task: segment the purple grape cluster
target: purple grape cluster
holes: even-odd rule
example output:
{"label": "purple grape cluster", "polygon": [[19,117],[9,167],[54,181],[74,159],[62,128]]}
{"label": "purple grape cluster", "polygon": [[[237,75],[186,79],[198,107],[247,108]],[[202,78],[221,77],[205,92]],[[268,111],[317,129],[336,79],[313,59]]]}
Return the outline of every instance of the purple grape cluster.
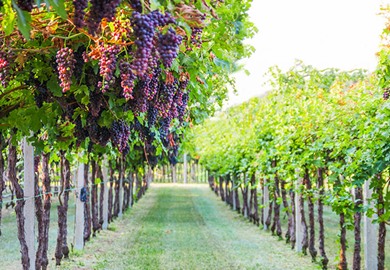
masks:
{"label": "purple grape cluster", "polygon": [[7,87],[9,82],[10,64],[9,58],[6,52],[2,51],[0,51],[0,82],[1,84],[4,88]]}
{"label": "purple grape cluster", "polygon": [[153,20],[156,24],[155,26],[157,27],[158,26],[162,27],[167,25],[170,24],[176,24],[176,22],[169,12],[167,12],[164,14],[163,14],[158,10],[155,10],[148,14]]}
{"label": "purple grape cluster", "polygon": [[161,69],[160,67],[156,67],[153,71],[153,73],[148,75],[150,78],[148,86],[147,92],[145,92],[146,96],[149,101],[152,101],[156,95],[158,91],[159,87],[159,77],[161,73]]}
{"label": "purple grape cluster", "polygon": [[130,106],[132,110],[134,115],[138,116],[141,113],[145,113],[148,109],[148,100],[146,94],[148,92],[149,82],[146,80],[139,80],[136,85],[133,92],[134,98],[135,99],[129,100]]}
{"label": "purple grape cluster", "polygon": [[119,65],[120,71],[121,85],[123,93],[123,96],[127,99],[133,99],[132,93],[133,91],[134,85],[134,81],[136,77],[131,68],[131,66],[129,62],[122,60]]}
{"label": "purple grape cluster", "polygon": [[83,69],[85,61],[84,60],[84,56],[86,53],[86,49],[84,45],[82,45],[75,51],[74,55],[75,61],[76,59],[75,65],[74,74],[77,81],[79,81],[81,78],[83,74]]}
{"label": "purple grape cluster", "polygon": [[34,0],[18,0],[17,3],[17,4],[21,10],[31,12],[33,8]]}
{"label": "purple grape cluster", "polygon": [[166,83],[161,81],[159,87],[159,94],[157,103],[159,110],[160,116],[164,118],[170,116],[170,108],[171,110],[173,100],[178,88],[178,82],[176,78],[173,83]]}
{"label": "purple grape cluster", "polygon": [[36,86],[36,88],[37,92],[34,95],[34,100],[38,108],[41,108],[43,105],[43,103],[48,101],[49,99],[48,90],[42,85],[40,84]]}
{"label": "purple grape cluster", "polygon": [[59,50],[56,55],[57,70],[59,75],[59,78],[61,82],[60,85],[64,93],[68,91],[70,89],[71,83],[71,79],[75,66],[76,61],[74,58],[73,50],[70,48],[65,47]]}
{"label": "purple grape cluster", "polygon": [[170,164],[174,165],[178,162],[177,158],[179,145],[180,141],[179,142],[179,137],[176,133],[172,133],[170,134],[171,138],[171,145],[169,145],[168,154],[168,160],[170,163]]}
{"label": "purple grape cluster", "polygon": [[88,4],[88,0],[73,0],[74,10],[75,8],[73,21],[76,27],[81,28],[85,25],[84,19],[85,15],[85,9],[87,8]]}
{"label": "purple grape cluster", "polygon": [[88,131],[84,128],[83,128],[82,124],[81,117],[77,117],[77,118],[75,121],[74,135],[76,138],[76,145],[79,146],[80,146],[83,141],[88,137]]}
{"label": "purple grape cluster", "polygon": [[120,121],[114,121],[111,128],[111,140],[114,145],[118,148],[119,152],[124,153],[122,154],[127,154],[126,151],[128,152],[129,148],[128,142],[130,134],[130,129],[128,125],[122,120],[118,120]]}
{"label": "purple grape cluster", "polygon": [[181,105],[177,107],[178,113],[178,118],[180,122],[183,122],[184,116],[186,112],[188,104],[189,97],[188,93],[183,93],[182,99],[182,103]]}
{"label": "purple grape cluster", "polygon": [[140,0],[129,0],[129,3],[131,7],[134,11],[136,11],[140,13],[142,13],[142,4]]}
{"label": "purple grape cluster", "polygon": [[180,45],[182,41],[182,37],[181,36],[176,34],[175,30],[171,28],[169,28],[166,34],[159,34],[158,43],[158,51],[160,55],[163,64],[166,68],[170,68],[172,65],[173,60],[178,56],[178,50]]}
{"label": "purple grape cluster", "polygon": [[104,7],[105,9],[104,18],[107,18],[108,21],[112,21],[115,19],[116,11],[117,8],[121,2],[121,0],[106,0]]}
{"label": "purple grape cluster", "polygon": [[138,76],[143,76],[148,69],[149,68],[154,68],[157,66],[157,62],[158,56],[156,51],[155,36],[155,31],[157,27],[161,27],[175,22],[174,18],[168,13],[163,14],[156,10],[150,13],[146,14],[142,14],[136,11],[133,12],[132,16],[130,21],[134,31],[134,33],[137,38],[135,41],[136,48],[135,55],[132,65],[132,69],[135,70]]}
{"label": "purple grape cluster", "polygon": [[89,106],[89,111],[93,117],[98,117],[102,107],[103,107],[103,102],[104,98],[102,93],[99,91],[90,91],[90,102],[88,108]]}
{"label": "purple grape cluster", "polygon": [[194,27],[192,28],[191,29],[191,43],[198,48],[200,48],[202,44],[202,34],[203,30],[202,28]]}
{"label": "purple grape cluster", "polygon": [[147,113],[148,125],[149,127],[154,126],[157,120],[158,116],[158,110],[153,104],[149,104],[148,115]]}
{"label": "purple grape cluster", "polygon": [[97,145],[105,146],[109,140],[111,136],[111,134],[110,130],[105,127],[103,127],[99,126],[98,121],[98,117],[93,117],[91,113],[87,118],[87,124],[86,128],[88,132],[89,137],[94,144],[99,144]]}
{"label": "purple grape cluster", "polygon": [[119,0],[90,0],[91,4],[91,6],[88,21],[87,20],[88,25],[88,29],[90,34],[95,35],[99,32],[99,27],[102,19],[105,18],[109,21],[112,21],[114,18],[116,13],[116,9],[119,5],[121,1]]}
{"label": "purple grape cluster", "polygon": [[383,98],[384,100],[388,100],[390,96],[390,88],[385,88],[383,94]]}
{"label": "purple grape cluster", "polygon": [[110,86],[114,84],[115,80],[114,76],[114,72],[116,68],[117,56],[120,50],[119,46],[115,45],[109,45],[111,46],[103,47],[102,50],[102,55],[99,61],[100,73],[101,76],[103,80],[98,83],[98,87],[102,90],[103,93],[109,90]]}
{"label": "purple grape cluster", "polygon": [[137,48],[135,54],[135,58],[132,64],[133,68],[137,73],[137,75],[142,76],[147,71],[148,67],[148,62],[150,57],[152,53],[153,44],[153,40],[155,35],[155,29],[157,25],[157,21],[154,20],[153,16],[149,15],[152,13],[146,14],[142,14],[135,11],[132,15],[131,20],[131,24],[133,28],[136,37],[135,44]]}
{"label": "purple grape cluster", "polygon": [[162,118],[160,121],[159,134],[160,132],[160,139],[164,146],[164,147],[168,147],[169,145],[169,140],[168,138],[170,125],[172,120],[170,117],[165,117],[167,118]]}

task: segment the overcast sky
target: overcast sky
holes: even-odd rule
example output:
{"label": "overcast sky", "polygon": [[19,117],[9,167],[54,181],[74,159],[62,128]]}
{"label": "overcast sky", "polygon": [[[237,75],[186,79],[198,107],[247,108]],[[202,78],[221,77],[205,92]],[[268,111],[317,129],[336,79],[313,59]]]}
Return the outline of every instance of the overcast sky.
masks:
{"label": "overcast sky", "polygon": [[390,0],[253,0],[252,7],[250,11],[251,20],[255,23],[259,31],[255,37],[247,42],[255,47],[256,51],[252,57],[244,62],[251,75],[247,76],[242,72],[235,75],[237,83],[238,96],[231,94],[227,105],[237,104],[247,100],[251,97],[259,95],[265,91],[264,82],[268,79],[263,76],[270,66],[277,65],[285,70],[294,64],[295,59],[299,59],[306,63],[318,68],[333,67],[348,70],[359,68],[374,70],[376,66],[376,59],[375,54],[378,50],[380,35],[384,26],[384,19],[378,15],[381,4],[390,4]]}

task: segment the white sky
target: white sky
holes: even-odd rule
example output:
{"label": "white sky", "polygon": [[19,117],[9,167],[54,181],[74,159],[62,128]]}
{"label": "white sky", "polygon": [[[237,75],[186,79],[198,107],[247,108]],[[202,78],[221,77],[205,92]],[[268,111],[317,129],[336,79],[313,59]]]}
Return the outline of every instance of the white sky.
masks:
{"label": "white sky", "polygon": [[379,47],[380,35],[384,27],[384,19],[378,15],[381,4],[390,4],[390,0],[254,0],[250,11],[251,21],[255,23],[259,31],[253,39],[246,41],[257,49],[250,59],[243,61],[246,69],[251,73],[248,77],[242,72],[234,75],[237,83],[238,95],[231,94],[227,106],[240,103],[254,96],[258,96],[266,90],[263,84],[268,80],[264,75],[270,66],[277,65],[285,70],[291,67],[296,59],[300,59],[305,63],[321,69],[331,67],[347,70],[362,68],[372,71],[375,69],[377,60],[375,55]]}

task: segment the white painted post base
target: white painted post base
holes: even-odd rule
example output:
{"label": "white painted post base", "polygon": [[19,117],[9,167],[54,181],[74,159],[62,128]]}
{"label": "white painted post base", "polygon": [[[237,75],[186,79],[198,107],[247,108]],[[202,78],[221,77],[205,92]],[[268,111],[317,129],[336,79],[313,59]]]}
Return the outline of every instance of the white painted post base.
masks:
{"label": "white painted post base", "polygon": [[28,249],[28,254],[30,262],[30,270],[35,270],[35,213],[35,190],[34,167],[34,153],[33,146],[26,141],[26,137],[23,140],[24,168],[24,190],[25,204],[24,208],[25,226],[25,237]]}
{"label": "white painted post base", "polygon": [[[372,221],[378,217],[374,216],[369,218],[365,213],[363,218],[364,226],[364,251],[365,265],[364,269],[377,269],[378,262],[377,258],[378,252],[377,253],[378,243],[378,228],[377,224],[373,224]],[[372,197],[372,189],[369,188],[371,180],[369,180],[364,183],[363,193],[364,192],[363,196],[364,200],[364,206],[369,204],[368,200]],[[372,202],[369,207],[375,207]]]}
{"label": "white painted post base", "polygon": [[77,184],[76,213],[74,242],[74,246],[75,250],[82,250],[84,246],[84,202],[80,201],[80,192],[81,190],[84,186],[84,164],[80,163],[78,168],[77,171]]}

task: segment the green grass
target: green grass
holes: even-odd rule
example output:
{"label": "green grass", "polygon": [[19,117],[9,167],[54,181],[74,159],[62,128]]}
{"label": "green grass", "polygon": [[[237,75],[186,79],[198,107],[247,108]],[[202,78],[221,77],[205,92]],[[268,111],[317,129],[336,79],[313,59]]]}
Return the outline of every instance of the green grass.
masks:
{"label": "green grass", "polygon": [[[1,264],[0,269],[15,270],[21,269],[20,246],[17,236],[17,228],[16,215],[14,209],[8,208],[10,209],[3,209],[2,230],[2,236],[0,236],[0,244]],[[57,210],[58,200],[53,197],[50,216],[49,243],[49,249],[48,253],[49,263],[49,268],[52,269],[55,265],[55,261],[53,261],[56,243],[58,228],[58,221]],[[68,244],[73,243],[74,228],[75,210],[74,197],[70,196],[68,215]]]}
{"label": "green grass", "polygon": [[[327,206],[324,206],[323,217],[324,221],[325,233],[325,250],[329,261],[328,265],[330,269],[336,269],[339,261],[339,254],[340,246],[338,237],[340,232],[339,217],[336,213],[332,212],[331,208]],[[347,229],[347,238],[348,248],[346,254],[349,268],[352,268],[353,257],[354,239],[353,231]],[[388,236],[386,239],[386,246],[385,269],[390,269],[390,239]],[[363,230],[364,228],[363,219],[362,217],[361,228],[362,244],[361,248],[362,264],[362,268],[364,268],[364,245],[363,247],[364,239]],[[287,227],[288,220],[286,215],[283,212],[281,215],[281,222],[282,226],[283,236],[284,237]],[[315,215],[316,239],[318,239],[318,224],[317,205],[315,205]],[[305,202],[305,207],[306,221],[309,225],[307,202]],[[319,256],[318,241],[316,241],[317,256]],[[242,195],[240,198],[242,203]]]}
{"label": "green grass", "polygon": [[[103,231],[90,241],[82,252],[73,251],[69,260],[65,261],[59,269],[317,269],[316,265],[310,262],[310,257],[295,253],[284,242],[251,224],[240,215],[235,213],[210,191],[207,185],[192,184],[188,185],[154,184],[145,197],[121,218],[110,224],[107,231]],[[10,209],[3,213],[2,235],[0,239],[0,251],[2,262],[0,269],[20,269],[20,256],[15,213]],[[326,251],[330,262],[330,269],[336,269],[339,249],[337,238],[339,231],[338,216],[325,206],[324,210]],[[49,249],[50,269],[54,269],[54,252],[57,233],[57,221],[56,200],[53,200],[51,216]],[[73,241],[74,218],[75,206],[72,198],[69,205],[68,222],[68,244]],[[351,269],[353,246],[353,231],[348,231],[347,236],[350,247],[347,252],[349,266]],[[386,247],[386,269],[390,269],[390,240],[387,236]],[[283,235],[285,232],[287,219],[282,215]]]}
{"label": "green grass", "polygon": [[189,185],[155,184],[144,198],[130,211],[126,212],[123,218],[115,221],[116,231],[104,231],[95,239],[88,244],[82,257],[74,258],[64,264],[60,269],[316,269],[308,257],[303,257],[286,247],[283,242],[277,241],[267,233],[254,226],[232,211],[212,193],[208,189],[207,185]]}

